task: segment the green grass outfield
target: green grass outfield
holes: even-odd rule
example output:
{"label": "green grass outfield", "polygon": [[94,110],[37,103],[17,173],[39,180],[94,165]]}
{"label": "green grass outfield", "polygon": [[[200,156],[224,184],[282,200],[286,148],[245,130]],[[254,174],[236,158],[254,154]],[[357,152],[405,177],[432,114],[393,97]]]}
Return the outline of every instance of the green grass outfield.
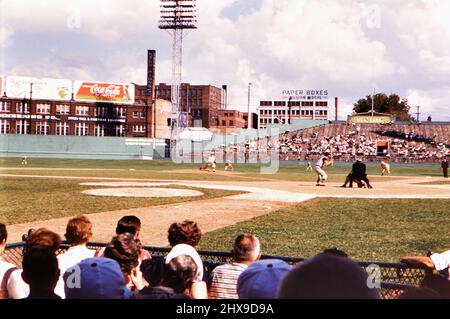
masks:
{"label": "green grass outfield", "polygon": [[[209,180],[224,181],[228,180],[241,181],[247,181],[265,179],[269,179],[313,182],[317,175],[313,172],[306,172],[304,163],[294,162],[281,162],[276,174],[266,175],[260,175],[261,166],[257,164],[234,164],[234,173],[228,176],[203,172],[182,172],[178,170],[198,170],[201,164],[175,164],[170,161],[140,161],[88,160],[48,159],[34,158],[28,159],[29,165],[23,170],[20,158],[0,158],[0,173],[13,174],[64,176],[99,177],[132,178],[190,180]],[[439,164],[434,165],[393,165],[392,170],[393,176],[423,176],[442,177],[442,171]],[[351,164],[337,164],[333,167],[325,169],[330,176],[330,182],[342,182],[342,175],[348,174],[351,168]],[[378,165],[369,164],[367,171],[369,175],[381,175]],[[223,165],[218,164],[218,171],[223,170]],[[172,174],[173,169],[178,171]]]}
{"label": "green grass outfield", "polygon": [[[322,198],[294,205],[280,211],[213,232],[205,234],[201,242],[201,249],[230,251],[235,235],[244,232],[256,233],[261,239],[264,252],[270,254],[309,257],[328,247],[337,246],[346,251],[355,258],[379,261],[398,261],[403,255],[424,254],[429,249],[440,251],[448,249],[450,245],[450,200],[399,200],[333,199]],[[259,175],[259,165],[237,164],[233,175],[197,172],[199,164],[188,164],[176,165],[169,161],[115,161],[91,160],[30,159],[27,168],[21,167],[19,158],[2,158],[0,162],[1,173],[36,175],[168,179],[235,181],[249,181],[265,179],[315,182],[315,172],[305,172],[304,163],[282,163],[276,175]],[[0,177],[0,221],[10,224],[74,215],[187,201],[185,198],[162,199],[90,197],[80,193],[86,188],[79,185],[82,180],[67,180]],[[393,176],[442,177],[440,165],[392,165]],[[330,175],[330,182],[341,182],[350,169],[350,164],[339,164],[326,170]],[[202,190],[206,196],[200,199],[226,196],[234,193],[217,190]],[[368,174],[380,175],[379,167],[368,165]],[[373,181],[378,181],[385,178],[377,177]],[[192,171],[179,172],[184,169]]]}
{"label": "green grass outfield", "polygon": [[444,251],[450,249],[450,200],[427,200],[417,199],[413,200],[351,199],[314,199],[273,213],[265,216],[255,218],[223,229],[208,233],[201,239],[201,248],[209,250],[230,251],[235,237],[242,233],[252,233],[260,237],[263,253],[279,256],[310,257],[327,248],[338,247],[345,251],[354,258],[361,260],[398,262],[401,257],[412,254],[425,255],[429,249],[436,251]]}

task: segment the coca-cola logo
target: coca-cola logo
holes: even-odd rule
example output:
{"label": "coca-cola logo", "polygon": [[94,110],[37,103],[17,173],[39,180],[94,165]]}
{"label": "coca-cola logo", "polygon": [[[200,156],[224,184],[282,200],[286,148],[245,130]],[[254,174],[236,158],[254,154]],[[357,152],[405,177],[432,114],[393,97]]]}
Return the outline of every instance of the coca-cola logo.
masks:
{"label": "coca-cola logo", "polygon": [[121,95],[121,86],[119,85],[114,85],[102,86],[98,84],[94,84],[90,89],[91,94],[95,95],[99,96],[98,95],[106,97],[117,97]]}

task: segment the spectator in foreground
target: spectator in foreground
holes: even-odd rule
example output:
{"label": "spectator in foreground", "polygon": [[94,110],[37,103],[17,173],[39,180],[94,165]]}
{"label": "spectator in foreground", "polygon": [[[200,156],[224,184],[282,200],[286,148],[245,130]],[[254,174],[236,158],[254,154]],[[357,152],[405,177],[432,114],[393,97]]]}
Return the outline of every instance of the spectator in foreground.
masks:
{"label": "spectator in foreground", "polygon": [[290,265],[280,260],[261,260],[253,263],[239,276],[237,284],[237,292],[240,299],[275,299],[279,285],[284,278],[292,268]]}
{"label": "spectator in foreground", "polygon": [[60,299],[62,298],[54,293],[54,292],[60,273],[58,266],[58,261],[54,251],[50,248],[42,246],[40,247],[35,247],[29,250],[24,254],[22,264],[23,268],[22,277],[25,283],[29,285],[30,292],[27,299]]}
{"label": "spectator in foreground", "polygon": [[[25,251],[28,251],[37,247],[48,248],[56,256],[57,252],[62,241],[59,235],[45,228],[41,228],[36,230],[30,234],[26,242]],[[12,272],[7,287],[9,298],[16,299],[22,299],[27,298],[30,293],[29,285],[23,280],[22,275],[22,269],[17,270]]]}
{"label": "spectator in foreground", "polygon": [[259,259],[261,255],[260,243],[257,237],[247,234],[243,234],[236,238],[231,254],[233,258],[233,263],[219,266],[214,269],[211,274],[211,282],[209,292],[209,297],[213,299],[239,299],[237,292],[237,283],[239,275],[248,268],[248,266]]}
{"label": "spectator in foreground", "polygon": [[398,299],[420,300],[431,299],[441,299],[441,296],[435,291],[429,288],[423,287],[414,287],[409,289],[408,289],[399,296]]}
{"label": "spectator in foreground", "polygon": [[139,258],[141,247],[140,240],[130,233],[125,233],[114,237],[106,247],[104,254],[104,257],[117,261],[123,274],[125,283],[130,292],[143,289],[145,285],[142,274],[139,268]]}
{"label": "spectator in foreground", "polygon": [[18,269],[15,265],[7,262],[1,257],[5,249],[8,235],[7,230],[5,224],[0,223],[0,281],[1,285],[0,290],[0,299],[6,299],[9,297],[7,288],[12,272]]}
{"label": "spectator in foreground", "polygon": [[278,299],[379,299],[379,293],[376,288],[370,289],[367,284],[368,280],[368,274],[364,269],[350,259],[332,254],[326,253],[318,255],[311,259],[298,265],[284,278],[278,291]]}
{"label": "spectator in foreground", "polygon": [[136,299],[190,299],[192,289],[197,271],[197,266],[193,258],[188,255],[180,255],[173,258],[166,264],[164,268],[163,278],[160,284],[155,287],[148,286],[138,292],[135,296]]}
{"label": "spectator in foreground", "polygon": [[450,281],[443,277],[443,276],[436,274],[427,274],[421,284],[422,287],[428,288],[433,290],[439,294],[442,299],[450,299]]}
{"label": "spectator in foreground", "polygon": [[431,253],[429,257],[425,256],[411,256],[405,257],[401,260],[402,262],[415,267],[423,267],[428,268],[431,270],[435,269],[440,272],[449,279],[450,259],[450,250],[446,251],[446,252],[439,254],[438,253],[432,254]]}
{"label": "spectator in foreground", "polygon": [[[65,286],[65,291],[66,299],[124,299],[127,297],[126,288],[123,275],[119,265],[116,261],[108,258],[89,258],[71,268],[63,275]],[[79,275],[77,279],[77,274]]]}
{"label": "spectator in foreground", "polygon": [[70,247],[66,252],[57,256],[60,271],[61,275],[56,287],[55,291],[61,298],[65,298],[64,289],[64,284],[62,276],[67,270],[85,259],[94,257],[95,251],[87,248],[86,246],[92,236],[92,224],[86,216],[80,216],[69,220],[66,229],[65,237]]}
{"label": "spectator in foreground", "polygon": [[[132,215],[130,216],[125,216],[120,219],[117,224],[115,231],[117,236],[126,233],[132,234],[137,238],[139,238],[141,233],[142,227],[141,220],[137,217]],[[139,260],[140,265],[144,261],[151,260],[152,257],[148,251],[144,249],[141,249]],[[98,249],[95,254],[96,257],[103,257],[105,249],[105,247]]]}

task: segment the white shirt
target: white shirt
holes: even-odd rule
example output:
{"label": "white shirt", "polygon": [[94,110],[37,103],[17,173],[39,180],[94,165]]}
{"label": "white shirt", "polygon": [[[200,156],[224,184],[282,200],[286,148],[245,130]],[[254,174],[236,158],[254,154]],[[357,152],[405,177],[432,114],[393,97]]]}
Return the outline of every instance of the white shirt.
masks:
{"label": "white shirt", "polygon": [[93,258],[95,254],[95,250],[88,249],[85,245],[80,245],[71,247],[64,253],[57,256],[60,273],[60,277],[54,292],[62,298],[65,299],[64,283],[63,276],[66,271],[70,268],[74,266],[84,260],[89,258]]}
{"label": "white shirt", "polygon": [[[3,260],[4,259],[0,257],[0,282],[2,282],[5,274],[9,269],[16,267],[15,265],[7,262]],[[8,284],[11,279],[11,275],[9,279],[8,280]]]}
{"label": "white shirt", "polygon": [[208,163],[212,164],[216,161],[215,156],[210,156],[208,159]]}
{"label": "white shirt", "polygon": [[14,299],[22,299],[27,298],[30,292],[28,284],[24,282],[21,275],[22,275],[22,269],[18,269],[12,273],[8,282],[7,286],[9,298]]}
{"label": "white shirt", "polygon": [[433,254],[431,257],[432,260],[437,271],[441,271],[447,269],[445,268],[450,268],[450,250],[440,254]]}

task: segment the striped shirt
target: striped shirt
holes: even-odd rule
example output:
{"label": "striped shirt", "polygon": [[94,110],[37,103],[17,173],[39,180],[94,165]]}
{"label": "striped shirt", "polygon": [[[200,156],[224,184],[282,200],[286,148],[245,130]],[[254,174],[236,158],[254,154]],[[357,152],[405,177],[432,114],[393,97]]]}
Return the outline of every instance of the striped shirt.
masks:
{"label": "striped shirt", "polygon": [[211,283],[209,297],[212,299],[239,299],[237,292],[237,281],[239,276],[242,272],[248,268],[248,266],[243,264],[237,263],[233,263],[231,264],[225,264],[217,267],[212,271],[211,276]]}

